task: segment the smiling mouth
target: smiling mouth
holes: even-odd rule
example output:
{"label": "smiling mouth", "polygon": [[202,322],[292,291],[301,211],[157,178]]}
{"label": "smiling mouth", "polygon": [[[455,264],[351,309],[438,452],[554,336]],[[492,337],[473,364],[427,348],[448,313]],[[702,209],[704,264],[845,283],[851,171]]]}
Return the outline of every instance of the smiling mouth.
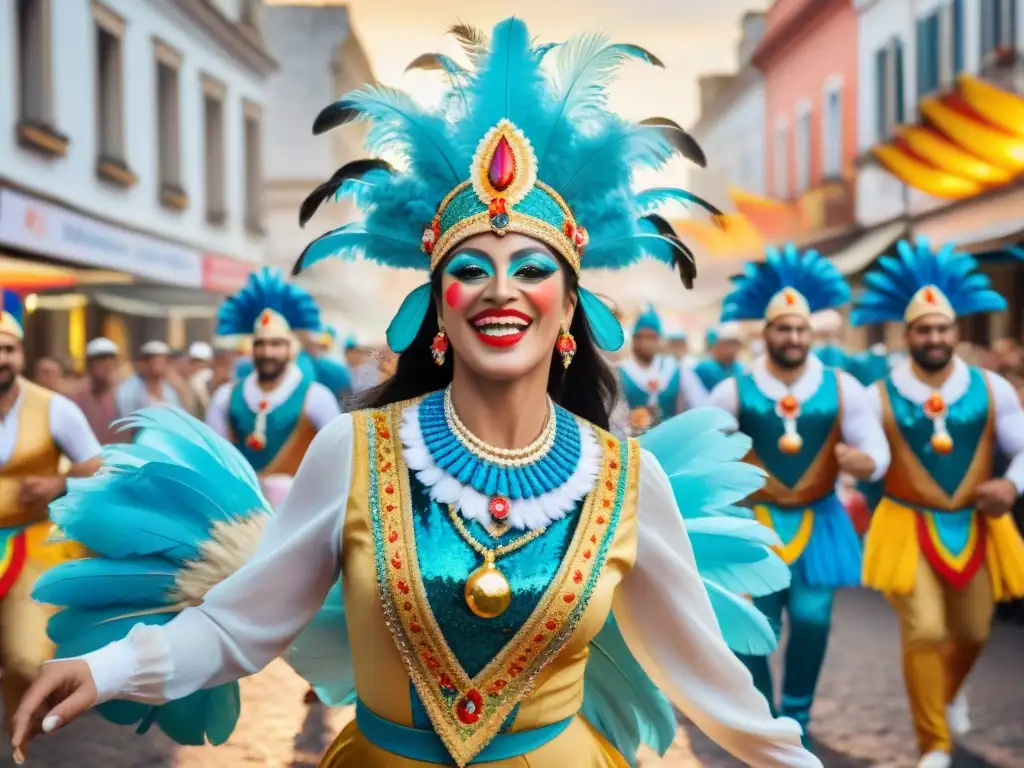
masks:
{"label": "smiling mouth", "polygon": [[469,319],[470,324],[481,341],[493,347],[509,347],[519,342],[533,323],[532,318],[521,312],[514,310],[485,310]]}

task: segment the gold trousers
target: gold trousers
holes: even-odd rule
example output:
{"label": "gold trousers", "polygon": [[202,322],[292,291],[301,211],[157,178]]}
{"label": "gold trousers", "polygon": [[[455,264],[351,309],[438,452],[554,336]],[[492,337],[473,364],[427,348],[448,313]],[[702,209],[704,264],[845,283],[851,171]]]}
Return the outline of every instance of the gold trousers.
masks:
{"label": "gold trousers", "polygon": [[995,603],[990,575],[986,566],[982,566],[965,588],[958,590],[947,584],[922,557],[918,559],[913,588],[909,593],[886,595],[900,620],[904,676],[914,725],[921,754],[931,751],[952,751],[952,741],[946,718],[946,707],[953,700],[974,664],[990,633]]}
{"label": "gold trousers", "polygon": [[0,669],[2,673],[0,684],[4,713],[4,726],[10,731],[11,719],[22,697],[37,675],[42,665],[52,657],[53,647],[47,636],[47,622],[53,612],[53,608],[34,602],[30,595],[35,582],[45,569],[44,565],[30,558],[26,562],[21,573],[7,594],[0,601]]}

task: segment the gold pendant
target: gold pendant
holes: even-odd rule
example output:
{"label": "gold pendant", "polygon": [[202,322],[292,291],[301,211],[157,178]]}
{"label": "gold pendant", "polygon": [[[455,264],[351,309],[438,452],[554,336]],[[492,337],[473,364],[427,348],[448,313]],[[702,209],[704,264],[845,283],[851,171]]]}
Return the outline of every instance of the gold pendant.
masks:
{"label": "gold pendant", "polygon": [[785,454],[792,455],[799,453],[803,444],[802,437],[796,432],[784,434],[778,441],[778,447],[781,452]]}
{"label": "gold pendant", "polygon": [[495,566],[493,553],[486,552],[484,564],[469,575],[464,587],[464,596],[471,611],[480,618],[490,619],[498,617],[506,611],[510,605],[512,590],[509,582],[501,571]]}

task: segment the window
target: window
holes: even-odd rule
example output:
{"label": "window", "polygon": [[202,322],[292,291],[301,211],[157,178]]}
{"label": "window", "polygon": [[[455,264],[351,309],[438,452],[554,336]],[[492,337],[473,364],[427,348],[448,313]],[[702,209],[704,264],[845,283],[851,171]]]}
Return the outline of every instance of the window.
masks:
{"label": "window", "polygon": [[917,22],[917,73],[919,97],[924,97],[953,84],[955,77],[964,67],[963,12],[963,0],[949,0],[947,4]]}
{"label": "window", "polygon": [[999,48],[1003,48],[1013,51],[1016,47],[1016,0],[981,0],[981,59],[984,64],[989,56]]}
{"label": "window", "polygon": [[261,112],[259,106],[250,102],[244,102],[244,175],[246,212],[245,223],[248,230],[256,234],[262,234],[262,201],[261,186],[262,182],[261,163]]}
{"label": "window", "polygon": [[875,53],[876,139],[879,143],[887,141],[891,136],[895,127],[906,120],[904,101],[904,86],[903,41],[898,38],[894,38]]}
{"label": "window", "polygon": [[52,119],[51,67],[50,44],[50,0],[18,0],[15,8],[17,23],[19,106],[21,120],[47,125]]}
{"label": "window", "polygon": [[158,154],[159,190],[161,203],[165,206],[177,210],[183,210],[187,205],[187,198],[181,186],[180,73],[181,55],[160,41],[155,41],[156,67],[157,146]]}
{"label": "window", "polygon": [[96,97],[98,174],[106,180],[124,186],[131,186],[136,181],[125,161],[123,82],[123,57],[122,40],[124,32],[124,23],[122,19],[104,6],[94,4],[93,11],[96,27],[96,54],[97,60]]}
{"label": "window", "polygon": [[805,103],[798,107],[796,119],[795,151],[796,173],[796,193],[801,194],[810,188],[810,162],[812,150],[811,119],[811,109],[809,104]]}
{"label": "window", "polygon": [[214,79],[204,76],[202,80],[203,101],[204,140],[205,209],[207,222],[215,226],[222,226],[227,218],[225,202],[224,107],[225,89],[223,85]]}
{"label": "window", "polygon": [[788,165],[789,157],[788,148],[789,136],[788,127],[784,120],[780,120],[776,128],[774,155],[774,189],[775,197],[784,200],[790,198]]}
{"label": "window", "polygon": [[822,163],[822,170],[824,177],[831,179],[837,178],[841,175],[842,167],[842,87],[837,83],[825,89],[824,102],[824,111],[822,125],[822,144],[823,148]]}

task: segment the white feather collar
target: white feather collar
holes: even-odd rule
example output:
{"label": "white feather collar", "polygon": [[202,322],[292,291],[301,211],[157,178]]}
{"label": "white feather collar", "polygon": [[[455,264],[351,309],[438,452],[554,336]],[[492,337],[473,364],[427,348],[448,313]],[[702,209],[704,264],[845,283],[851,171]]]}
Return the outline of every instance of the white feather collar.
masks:
{"label": "white feather collar", "polygon": [[[558,521],[574,510],[578,502],[593,490],[599,473],[602,451],[593,429],[588,423],[577,420],[580,429],[581,455],[576,469],[563,485],[540,496],[529,499],[513,500],[506,523],[519,530],[532,530]],[[464,518],[488,526],[494,522],[489,511],[490,498],[471,487],[463,484],[435,464],[422,436],[417,404],[404,409],[399,431],[405,462],[427,488],[432,499],[441,504],[454,504]]]}

